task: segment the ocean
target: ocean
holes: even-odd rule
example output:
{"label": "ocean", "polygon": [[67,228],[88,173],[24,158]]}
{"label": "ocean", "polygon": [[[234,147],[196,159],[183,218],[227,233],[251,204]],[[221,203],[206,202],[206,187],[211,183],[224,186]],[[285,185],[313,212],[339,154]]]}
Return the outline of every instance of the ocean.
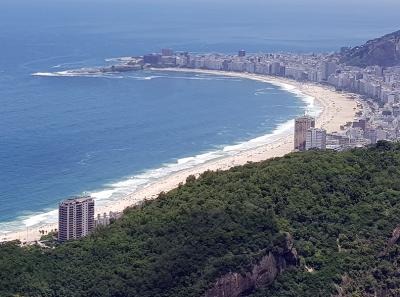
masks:
{"label": "ocean", "polygon": [[[311,104],[304,98],[283,88],[260,82],[228,77],[199,74],[146,71],[88,77],[49,77],[31,76],[37,72],[51,72],[102,65],[110,58],[154,52],[166,47],[180,51],[233,53],[242,48],[250,52],[282,51],[301,52],[332,52],[343,46],[360,44],[371,38],[396,30],[396,12],[400,8],[397,2],[386,0],[379,4],[367,1],[340,1],[328,4],[311,1],[236,1],[186,1],[62,0],[54,1],[2,0],[0,6],[0,234],[28,226],[54,221],[57,217],[56,207],[60,200],[87,192],[95,198],[97,205],[107,204],[139,187],[175,171],[190,167],[270,140],[272,136],[290,127],[291,119],[303,113]],[[351,10],[362,4],[364,9]],[[342,4],[349,8],[343,12]]]}

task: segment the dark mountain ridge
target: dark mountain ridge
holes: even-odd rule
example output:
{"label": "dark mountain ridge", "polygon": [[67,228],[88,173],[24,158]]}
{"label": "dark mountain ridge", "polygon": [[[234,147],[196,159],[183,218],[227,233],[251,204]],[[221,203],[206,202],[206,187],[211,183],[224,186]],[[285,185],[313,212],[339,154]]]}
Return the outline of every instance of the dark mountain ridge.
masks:
{"label": "dark mountain ridge", "polygon": [[400,30],[395,32],[394,32],[372,40],[367,41],[364,45],[357,46],[341,53],[340,58],[341,62],[351,66],[357,66],[362,67],[378,65],[383,67],[398,66],[400,65]]}

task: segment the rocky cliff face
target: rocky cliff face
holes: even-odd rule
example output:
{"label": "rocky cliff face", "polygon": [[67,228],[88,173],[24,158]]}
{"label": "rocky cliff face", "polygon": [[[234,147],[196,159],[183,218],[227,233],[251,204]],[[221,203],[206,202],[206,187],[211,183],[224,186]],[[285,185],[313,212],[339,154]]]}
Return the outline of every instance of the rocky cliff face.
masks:
{"label": "rocky cliff face", "polygon": [[371,40],[361,46],[354,47],[342,54],[340,58],[341,62],[347,64],[347,65],[363,67],[376,65],[386,67],[391,66],[395,66],[400,65],[400,30],[379,38]]}
{"label": "rocky cliff face", "polygon": [[293,245],[293,238],[289,235],[286,236],[286,246],[282,253],[273,253],[271,252],[264,256],[259,263],[252,268],[252,270],[244,275],[237,273],[230,273],[218,279],[209,290],[207,290],[203,297],[237,297],[252,290],[272,283],[278,275],[282,272],[289,266],[298,265],[298,259],[297,252]]}

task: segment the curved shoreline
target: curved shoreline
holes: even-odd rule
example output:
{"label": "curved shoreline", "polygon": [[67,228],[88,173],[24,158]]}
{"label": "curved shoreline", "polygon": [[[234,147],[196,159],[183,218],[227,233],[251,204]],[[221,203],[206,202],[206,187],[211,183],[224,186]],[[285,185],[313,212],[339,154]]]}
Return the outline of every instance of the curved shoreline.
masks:
{"label": "curved shoreline", "polygon": [[[340,130],[340,126],[345,124],[349,121],[353,120],[357,111],[357,102],[353,99],[347,97],[351,95],[354,96],[354,94],[337,92],[333,87],[317,84],[310,82],[301,82],[285,78],[266,75],[237,72],[233,72],[214,70],[209,70],[185,68],[156,68],[157,71],[167,71],[189,73],[195,73],[227,76],[254,80],[272,84],[279,87],[283,87],[286,91],[294,93],[301,93],[309,96],[318,102],[318,105],[322,108],[322,112],[316,117],[316,126],[327,130],[327,132],[334,132]],[[292,90],[287,89],[287,86],[293,86]],[[332,110],[336,108],[336,112]],[[345,107],[348,111],[344,110]],[[328,117],[328,113],[331,115]]]}
{"label": "curved shoreline", "polygon": [[[157,197],[160,192],[167,192],[177,187],[180,183],[184,183],[187,176],[192,175],[198,176],[203,172],[209,170],[226,170],[232,167],[245,164],[248,162],[256,162],[268,159],[274,157],[280,157],[292,151],[293,145],[293,130],[278,133],[273,140],[271,135],[271,141],[265,144],[248,149],[242,150],[234,154],[209,160],[203,163],[194,166],[190,168],[181,170],[160,178],[140,188],[116,201],[110,205],[103,206],[96,209],[96,214],[112,211],[121,211],[127,207],[138,203],[146,199],[153,199]],[[356,112],[357,105],[355,100],[349,99],[347,94],[339,93],[328,87],[323,86],[310,83],[302,83],[287,79],[268,76],[242,73],[193,69],[166,68],[155,70],[160,71],[169,71],[191,73],[198,73],[214,75],[220,75],[255,80],[275,85],[285,89],[289,92],[305,95],[312,97],[317,101],[322,110],[316,119],[316,126],[324,128],[329,132],[339,131],[341,125],[353,120]],[[48,231],[59,228],[55,222],[54,224],[43,224],[19,231],[8,233],[4,238],[8,240],[18,239],[22,241],[34,241],[40,238],[39,230],[44,230]]]}

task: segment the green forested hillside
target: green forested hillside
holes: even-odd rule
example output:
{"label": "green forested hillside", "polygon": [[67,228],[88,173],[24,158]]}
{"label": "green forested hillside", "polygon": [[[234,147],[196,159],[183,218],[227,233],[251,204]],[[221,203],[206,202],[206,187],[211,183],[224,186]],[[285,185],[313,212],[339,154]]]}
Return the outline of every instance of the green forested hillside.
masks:
{"label": "green forested hillside", "polygon": [[400,145],[381,142],[375,147],[344,152],[316,151],[290,154],[285,157],[239,167],[223,172],[206,172],[199,179],[189,178],[187,184],[135,209],[127,210],[122,219],[82,240],[67,243],[54,249],[42,249],[37,247],[21,248],[11,242],[0,247],[0,296],[86,296],[199,297],[220,276],[232,271],[244,273],[263,256],[278,246],[283,232],[288,232],[294,237],[294,244],[300,256],[300,265],[290,268],[278,277],[272,285],[250,292],[251,297],[278,296],[331,296],[340,293],[344,296],[400,296],[399,259],[399,245],[387,245],[395,228],[400,225]]}

